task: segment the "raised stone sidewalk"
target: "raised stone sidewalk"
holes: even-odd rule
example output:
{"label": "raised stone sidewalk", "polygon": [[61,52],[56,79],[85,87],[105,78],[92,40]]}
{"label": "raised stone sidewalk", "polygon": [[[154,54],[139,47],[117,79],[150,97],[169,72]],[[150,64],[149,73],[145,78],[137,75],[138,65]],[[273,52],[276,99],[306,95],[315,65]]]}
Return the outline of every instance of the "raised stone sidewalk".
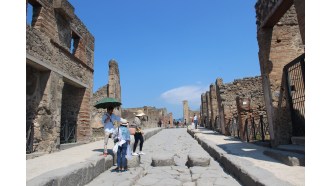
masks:
{"label": "raised stone sidewalk", "polygon": [[[114,158],[110,155],[105,158],[102,154],[103,150],[103,140],[94,142],[77,146],[57,152],[26,160],[26,185],[30,186],[57,185],[69,186],[72,185],[84,185],[88,183],[103,172],[107,170],[114,165]],[[161,128],[145,129],[145,140],[149,139],[152,136],[161,131]],[[114,144],[109,138],[108,149],[110,152]],[[134,137],[131,135],[131,144],[134,144]]]}
{"label": "raised stone sidewalk", "polygon": [[215,160],[219,162],[225,171],[235,177],[238,181],[244,185],[282,185],[280,186],[293,185],[298,186],[305,185],[305,166],[289,166],[264,154],[265,151],[272,151],[271,148],[264,147],[241,141],[232,137],[221,135],[218,133],[204,128],[196,129],[192,129],[188,128],[187,130],[198,142]]}

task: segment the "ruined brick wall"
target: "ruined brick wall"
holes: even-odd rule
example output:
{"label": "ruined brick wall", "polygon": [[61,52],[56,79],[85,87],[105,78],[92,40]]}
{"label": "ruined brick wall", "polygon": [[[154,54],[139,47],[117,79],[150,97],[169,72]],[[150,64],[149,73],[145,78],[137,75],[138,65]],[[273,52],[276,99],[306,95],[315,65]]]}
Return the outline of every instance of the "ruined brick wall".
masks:
{"label": "ruined brick wall", "polygon": [[166,120],[167,110],[164,108],[159,108],[144,106],[145,107],[135,108],[123,108],[122,111],[122,117],[126,119],[131,123],[133,122],[136,114],[138,110],[142,110],[146,115],[142,117],[142,124],[143,128],[153,128],[158,127],[158,123],[159,119],[164,119],[164,123],[169,120]]}
{"label": "ruined brick wall", "polygon": [[[26,24],[26,53],[27,75],[31,73],[38,76],[37,79],[43,79],[43,84],[37,85],[44,88],[35,89],[31,95],[27,94],[27,110],[29,107],[29,116],[27,116],[27,126],[33,126],[34,130],[33,143],[33,152],[37,151],[52,152],[58,150],[60,145],[60,135],[63,131],[62,127],[65,123],[61,118],[69,119],[71,123],[76,119],[76,142],[83,142],[89,141],[91,136],[90,119],[90,103],[93,84],[94,46],[94,38],[83,24],[74,13],[74,8],[66,0],[60,1],[33,0],[35,1],[27,1],[34,6],[32,24]],[[74,116],[70,116],[61,111],[68,105],[63,104],[68,96],[68,91],[73,88],[78,91],[73,93],[78,100],[72,100],[73,106],[66,112],[73,113]],[[27,77],[27,89],[31,89],[33,79]],[[71,49],[71,43],[74,39],[74,47]],[[63,91],[66,95],[62,101],[62,97]],[[36,95],[40,95],[38,99],[32,97]],[[38,114],[44,112],[38,110],[44,110],[46,114]],[[41,73],[35,73],[32,71],[38,71]],[[45,73],[50,75],[45,77]]]}
{"label": "ruined brick wall", "polygon": [[[263,88],[265,99],[268,120],[270,127],[270,134],[273,147],[282,144],[286,144],[290,143],[290,140],[292,124],[290,121],[290,114],[284,111],[288,110],[286,105],[280,98],[284,100],[286,99],[284,93],[286,88],[283,79],[283,67],[297,57],[304,53],[304,46],[302,38],[305,38],[300,33],[304,25],[299,26],[295,6],[298,6],[300,14],[303,14],[300,18],[304,17],[304,11],[302,11],[300,6],[295,2],[283,15],[277,23],[271,28],[259,28],[257,35],[259,47],[259,57],[261,73],[263,80]],[[263,1],[257,1],[260,2],[256,8],[257,15],[261,15],[262,7],[266,6]],[[269,10],[264,12],[265,15],[272,13]],[[279,9],[278,9],[275,11],[284,11]]]}
{"label": "ruined brick wall", "polygon": [[[26,129],[28,134],[31,134],[31,142],[28,142],[31,146],[30,152],[53,152],[59,150],[60,142],[60,134],[59,132],[61,124],[61,103],[62,95],[61,93],[64,83],[58,75],[49,71],[41,71],[37,69],[31,67],[27,64],[26,69],[27,73],[26,74],[27,81],[26,88]],[[34,131],[31,133],[28,131]]]}
{"label": "ruined brick wall", "polygon": [[236,99],[238,97],[245,97],[251,99],[251,108],[253,112],[257,114],[261,113],[265,114],[265,104],[263,98],[262,84],[261,77],[247,77],[242,79],[238,79],[231,83],[223,84],[219,87],[220,91],[220,95],[219,95],[223,109],[225,124],[225,134],[230,136],[231,131],[229,130],[231,121],[235,118],[237,122],[238,113]]}

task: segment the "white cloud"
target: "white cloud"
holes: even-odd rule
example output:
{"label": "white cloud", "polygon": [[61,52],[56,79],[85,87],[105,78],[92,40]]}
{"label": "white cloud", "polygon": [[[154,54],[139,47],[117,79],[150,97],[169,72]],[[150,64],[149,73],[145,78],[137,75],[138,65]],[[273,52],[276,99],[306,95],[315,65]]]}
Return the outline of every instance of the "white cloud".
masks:
{"label": "white cloud", "polygon": [[183,100],[187,100],[188,102],[189,107],[192,109],[198,109],[200,105],[201,99],[201,94],[206,92],[208,89],[208,87],[196,86],[184,86],[176,88],[167,91],[161,94],[161,98],[170,104],[181,105]]}

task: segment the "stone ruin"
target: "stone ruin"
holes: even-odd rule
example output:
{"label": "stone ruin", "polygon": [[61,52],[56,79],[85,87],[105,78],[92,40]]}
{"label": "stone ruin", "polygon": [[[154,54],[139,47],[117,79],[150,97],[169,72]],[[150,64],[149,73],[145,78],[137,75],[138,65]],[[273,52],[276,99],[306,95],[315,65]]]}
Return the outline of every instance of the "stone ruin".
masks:
{"label": "stone ruin", "polygon": [[[241,79],[237,79],[230,83],[224,84],[222,78],[217,78],[215,84],[210,84],[210,90],[205,93],[201,94],[201,122],[205,124],[206,128],[212,129],[226,135],[233,135],[233,131],[231,129],[232,122],[235,120],[240,128],[243,128],[246,117],[250,116],[259,117],[259,115],[266,115],[266,111],[264,102],[263,97],[261,76],[256,77],[248,77]],[[249,99],[249,107],[248,111],[249,115],[244,117],[237,117],[242,115],[243,110],[239,110],[239,105],[237,105],[237,99],[242,99],[240,98]],[[241,130],[241,134],[243,133]]]}
{"label": "stone ruin", "polygon": [[183,117],[184,115],[182,123],[184,123],[184,122],[186,118],[186,124],[189,125],[193,122],[193,118],[195,114],[197,116],[199,121],[198,120],[199,125],[201,123],[200,120],[200,111],[196,111],[190,110],[188,103],[187,99],[186,101],[185,99],[183,102]]}
{"label": "stone ruin", "polygon": [[259,62],[261,71],[262,85],[270,130],[270,135],[272,146],[291,143],[291,137],[298,136],[305,137],[305,118],[304,114],[305,106],[305,90],[304,73],[305,63],[304,59],[305,47],[305,0],[300,0],[280,1],[258,0],[255,5],[256,15],[257,37],[259,48]]}
{"label": "stone ruin", "polygon": [[[109,67],[108,84],[103,86],[96,91],[93,95],[92,102],[93,103],[90,108],[92,112],[91,121],[91,125],[93,132],[93,139],[96,140],[104,137],[104,128],[101,122],[101,118],[106,111],[106,109],[97,109],[93,106],[96,102],[105,97],[112,97],[116,99],[121,102],[121,88],[120,79],[119,66],[117,62],[113,59],[109,61]],[[115,109],[114,112],[117,115],[128,120],[128,121],[132,123],[137,112],[137,110],[141,110],[147,115],[142,118],[142,124],[144,128],[149,128],[158,127],[157,123],[158,123],[159,119],[163,120],[164,123],[167,123],[172,117],[171,113],[167,114],[166,108],[162,108],[158,109],[159,108],[145,106],[140,108],[124,108],[120,107]],[[172,120],[169,125],[173,124]]]}
{"label": "stone ruin", "polygon": [[167,120],[168,123],[168,119],[167,109],[165,108],[159,108],[144,106],[145,107],[137,108],[123,108],[122,113],[122,117],[126,119],[131,123],[133,122],[136,114],[138,110],[142,110],[146,115],[142,117],[142,127],[145,128],[153,128],[158,127],[158,121],[162,119],[165,125]]}
{"label": "stone ruin", "polygon": [[75,142],[82,143],[90,141],[92,133],[90,123],[90,107],[93,87],[94,61],[94,37],[75,14],[73,6],[67,0],[56,0],[52,1],[40,0],[26,0],[26,7],[32,7],[32,22],[26,24],[26,153],[39,152],[44,152],[49,153],[59,150],[61,144]]}

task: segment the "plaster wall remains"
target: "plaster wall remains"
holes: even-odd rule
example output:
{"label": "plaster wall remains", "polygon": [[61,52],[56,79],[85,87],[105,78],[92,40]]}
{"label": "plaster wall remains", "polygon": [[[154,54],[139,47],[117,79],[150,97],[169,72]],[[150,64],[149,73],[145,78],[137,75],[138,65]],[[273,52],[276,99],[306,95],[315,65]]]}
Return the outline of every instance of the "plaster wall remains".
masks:
{"label": "plaster wall remains", "polygon": [[282,144],[289,144],[292,136],[292,123],[291,112],[289,108],[286,83],[286,78],[284,73],[283,75],[284,66],[291,62],[299,56],[305,53],[304,38],[305,25],[304,20],[305,14],[304,12],[305,2],[300,0],[286,1],[274,1],[270,7],[270,1],[260,0],[256,2],[257,25],[258,31],[257,36],[259,47],[259,58],[262,80],[263,78],[263,88],[268,119],[270,127],[270,134],[272,146],[276,146]]}
{"label": "plaster wall remains", "polygon": [[28,0],[25,5],[30,4],[33,8],[32,19],[31,23],[26,23],[26,86],[27,90],[26,97],[26,108],[27,112],[26,119],[26,135],[27,153],[38,152],[53,152],[59,150],[61,143],[65,143],[76,142],[80,143],[90,141],[91,137],[90,116],[90,103],[93,84],[94,62],[94,38],[85,26],[75,14],[73,6],[66,0],[59,1],[33,0]]}

